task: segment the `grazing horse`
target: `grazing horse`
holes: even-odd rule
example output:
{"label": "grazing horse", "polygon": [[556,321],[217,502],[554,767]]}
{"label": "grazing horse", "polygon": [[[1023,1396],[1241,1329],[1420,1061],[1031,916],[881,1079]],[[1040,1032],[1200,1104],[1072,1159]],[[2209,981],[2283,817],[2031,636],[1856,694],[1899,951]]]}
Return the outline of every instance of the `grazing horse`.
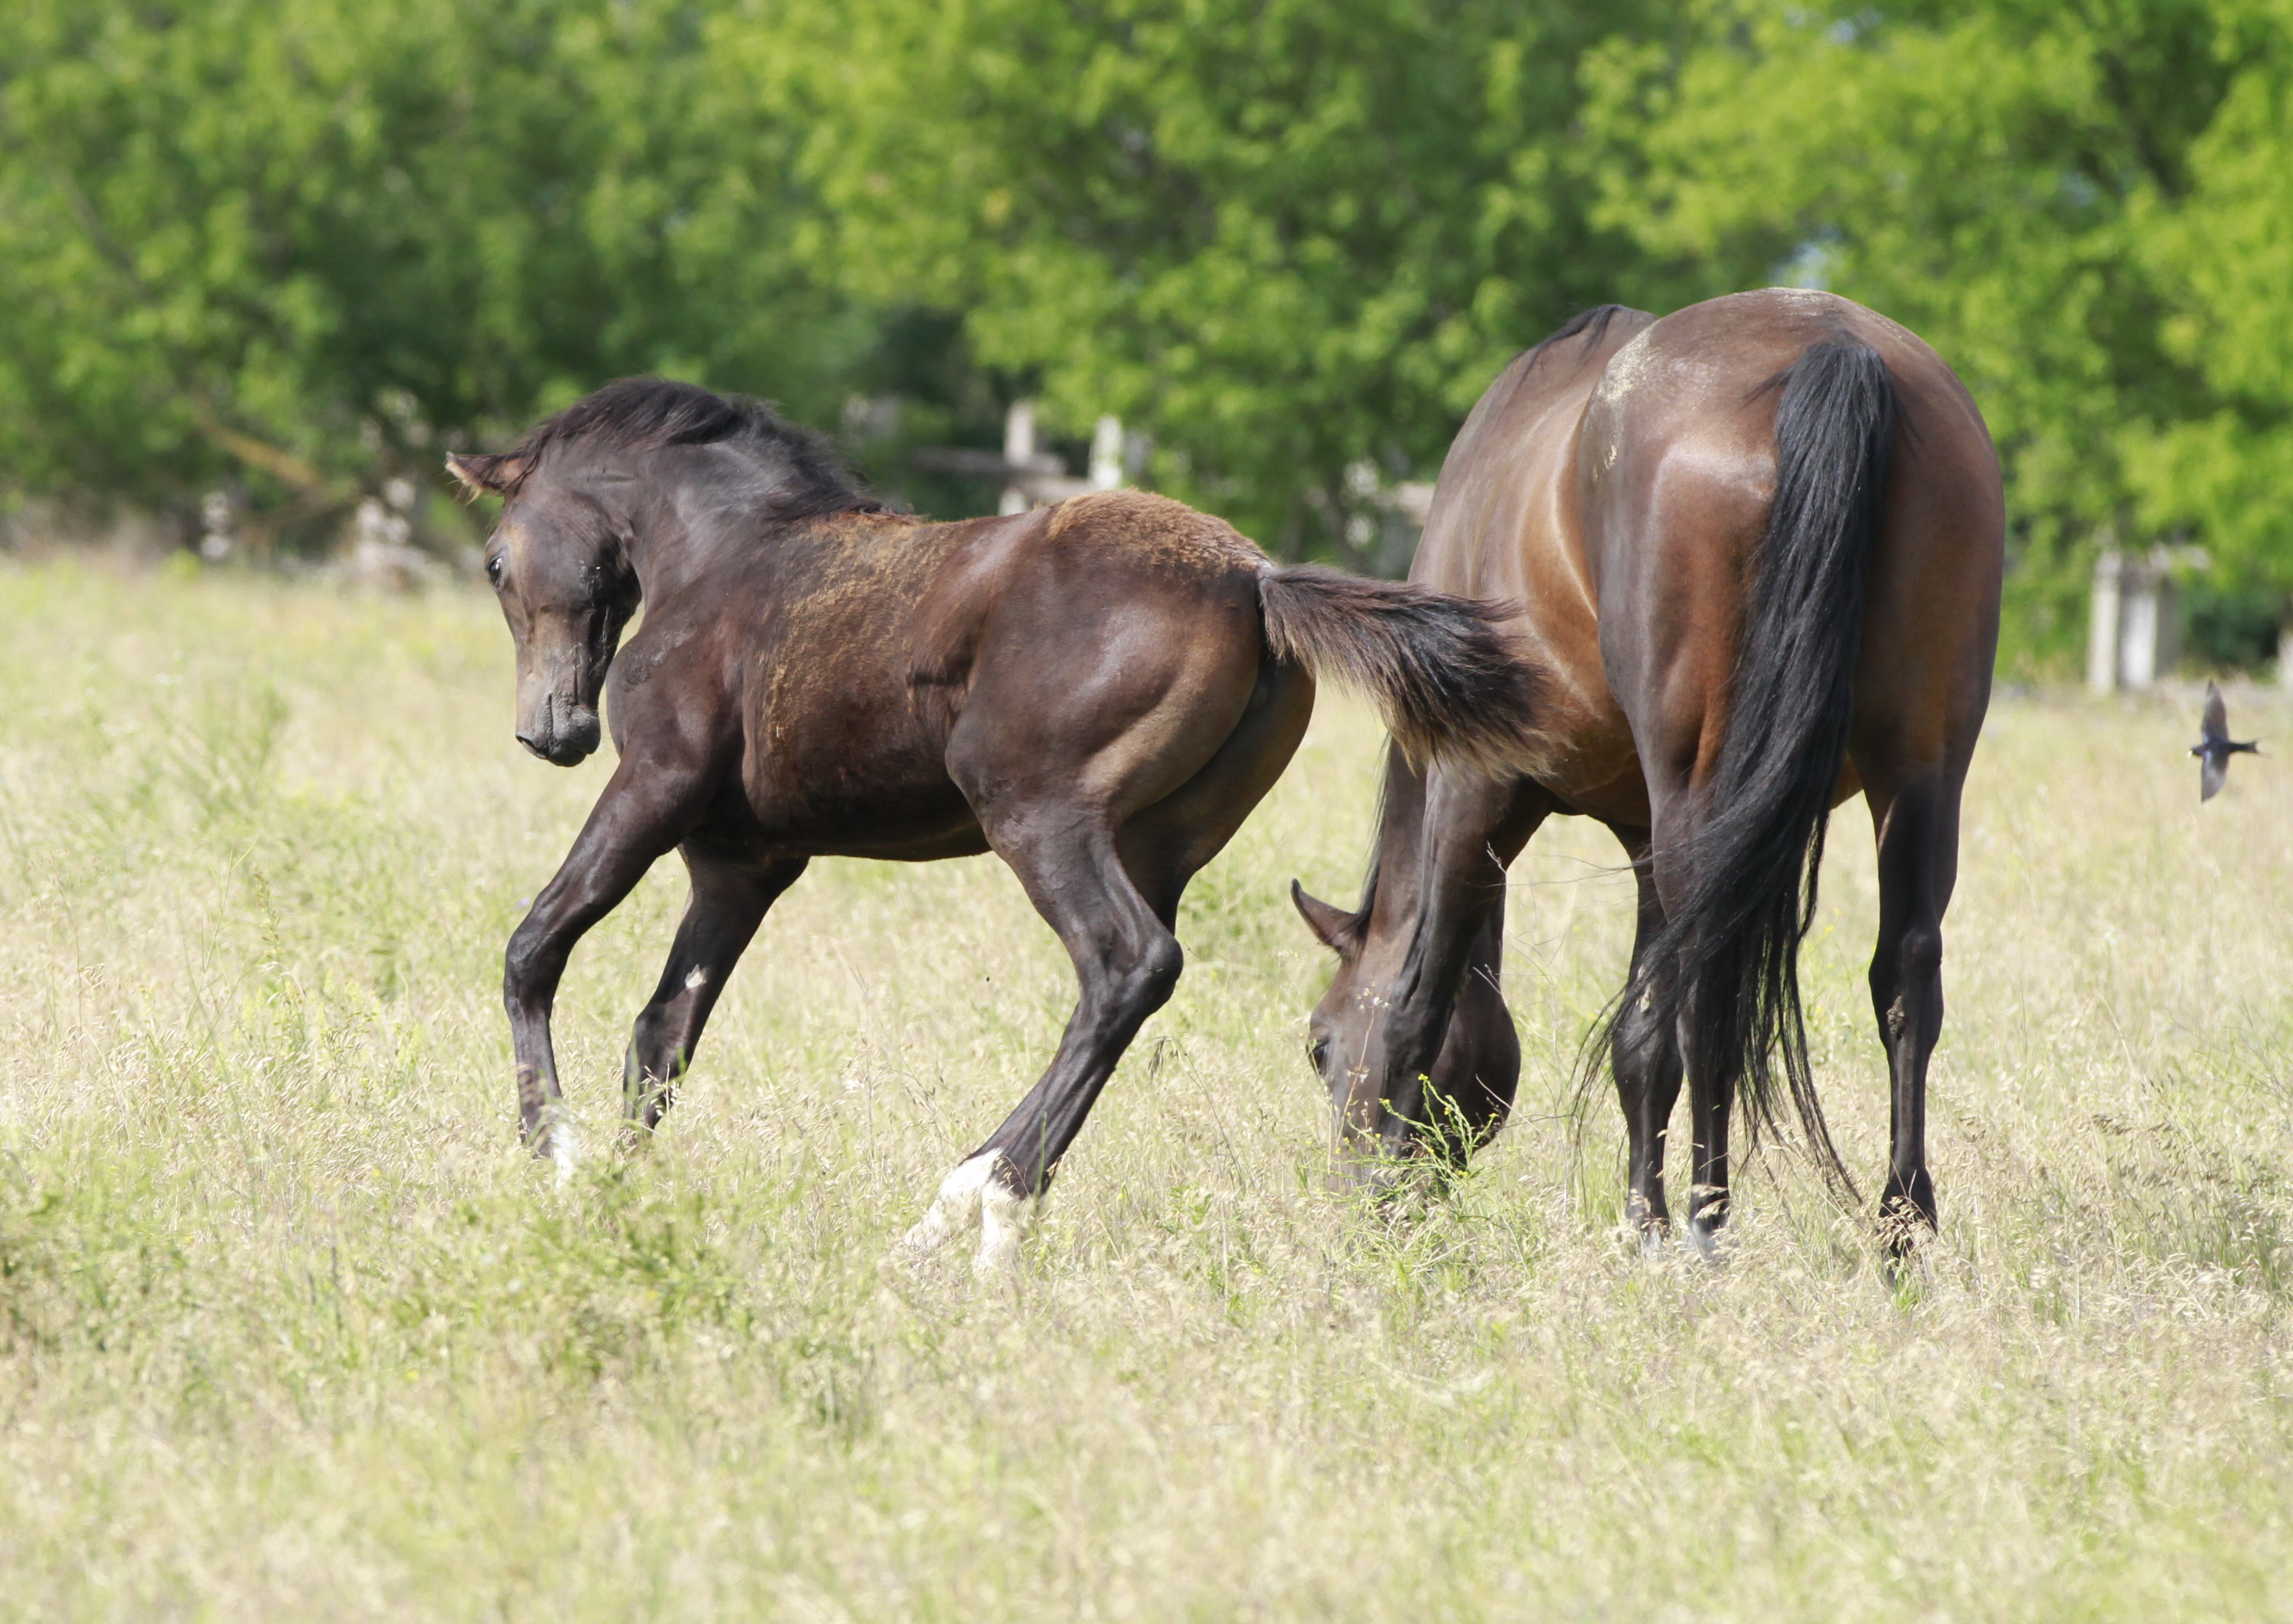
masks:
{"label": "grazing horse", "polygon": [[[643,1130],[657,1125],[729,974],[772,904],[818,855],[920,860],[997,852],[1072,956],[1082,995],[1050,1067],[1001,1127],[951,1175],[909,1240],[924,1250],[984,1220],[980,1267],[1010,1266],[1025,1222],[1132,1036],[1171,994],[1182,966],[1174,918],[1187,881],[1220,850],[1285,766],[1309,720],[1317,673],[1370,691],[1411,759],[1471,761],[1491,772],[1532,751],[1536,675],[1493,629],[1500,611],[1407,584],[1363,581],[1316,567],[1280,569],[1222,521],[1143,492],[1098,491],[1030,514],[937,525],[887,511],[849,483],[818,442],[757,404],[658,379],[614,383],[538,426],[506,455],[453,456],[449,468],[469,489],[506,498],[483,557],[516,646],[518,739],[544,760],[568,766],[597,748],[604,695],[620,761],[570,852],[508,943],[505,982],[525,1140],[563,1169],[575,1153],[549,1038],[554,994],[573,944],[673,848],[686,863],[691,895],[658,989],[636,1021],[623,1073],[626,1115]],[[620,636],[641,602],[646,616],[625,649]]]}
{"label": "grazing horse", "polygon": [[1499,1127],[1517,1087],[1519,1049],[1499,990],[1506,869],[1544,819],[1557,812],[1598,818],[1620,838],[1638,882],[1638,925],[1628,984],[1587,1054],[1607,1050],[1629,1131],[1628,1222],[1652,1245],[1671,1224],[1663,1177],[1665,1138],[1685,1069],[1693,1139],[1689,1236],[1706,1249],[1728,1210],[1730,1111],[1740,1082],[1755,1130],[1774,1119],[1778,1070],[1819,1160],[1851,1193],[1809,1075],[1796,974],[1830,809],[1860,789],[1875,822],[1882,901],[1869,987],[1892,1078],[1892,1149],[1879,1222],[1898,1251],[1937,1216],[1924,1146],[1924,1078],[1943,1017],[1941,920],[1954,885],[1961,788],[1987,707],[1997,626],[2004,529],[2000,472],[1981,415],[1955,374],[1915,335],[1829,294],[1774,288],[1713,300],[1663,318],[1611,306],[1580,316],[1511,364],[1480,399],[1447,456],[1411,579],[1430,587],[1518,606],[1504,629],[1546,675],[1544,757],[1521,772],[1390,758],[1371,879],[1351,914],[1293,889],[1293,901],[1340,966],[1310,1023],[1312,1062],[1333,1094],[1341,1151],[1367,1177],[1381,1159],[1421,1149],[1461,1155]]}

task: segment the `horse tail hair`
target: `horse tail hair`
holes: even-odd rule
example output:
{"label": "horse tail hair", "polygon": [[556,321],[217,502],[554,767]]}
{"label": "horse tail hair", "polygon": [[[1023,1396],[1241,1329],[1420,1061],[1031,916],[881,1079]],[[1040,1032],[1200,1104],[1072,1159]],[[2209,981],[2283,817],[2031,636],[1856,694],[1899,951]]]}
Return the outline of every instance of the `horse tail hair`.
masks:
{"label": "horse tail hair", "polygon": [[1855,1191],[1827,1129],[1808,1060],[1796,957],[1816,908],[1819,869],[1832,800],[1846,754],[1869,553],[1878,524],[1897,413],[1896,387],[1883,358],[1866,343],[1840,336],[1811,344],[1783,375],[1776,432],[1777,488],[1747,599],[1719,749],[1698,802],[1699,820],[1675,852],[1685,888],[1626,989],[1617,1014],[1644,999],[1654,1018],[1681,1035],[1688,1076],[1744,1087],[1753,1138],[1777,1124],[1778,1069],[1809,1145],[1827,1176],[1852,1200]]}
{"label": "horse tail hair", "polygon": [[1440,593],[1417,584],[1360,578],[1319,565],[1262,569],[1258,586],[1266,642],[1274,658],[1363,693],[1377,704],[1390,733],[1410,764],[1420,768],[1438,759],[1495,776],[1518,775],[1541,755],[1537,723],[1545,682],[1544,671],[1511,648],[1500,630],[1507,607]]}

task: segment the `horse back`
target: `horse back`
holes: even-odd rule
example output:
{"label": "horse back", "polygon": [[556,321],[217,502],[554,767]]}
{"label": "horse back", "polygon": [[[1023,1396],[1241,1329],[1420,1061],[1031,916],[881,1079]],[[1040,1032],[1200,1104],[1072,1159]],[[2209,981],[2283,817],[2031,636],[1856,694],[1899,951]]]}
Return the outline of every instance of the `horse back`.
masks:
{"label": "horse back", "polygon": [[1058,730],[1128,708],[1124,697],[1086,692],[1091,683],[1203,689],[1204,723],[1222,738],[1251,696],[1262,647],[1255,584],[1265,555],[1221,521],[1147,493],[1109,490],[1025,514],[936,524],[886,514],[840,514],[791,529],[701,607],[712,623],[735,629],[723,662],[728,708],[738,715],[741,780],[754,842],[798,852],[931,858],[984,849],[972,809],[950,772],[951,744],[965,716],[991,703],[1027,728],[1047,762],[1058,756]]}
{"label": "horse back", "polygon": [[1559,745],[1542,780],[1566,806],[1631,823],[1644,805],[1628,723],[1608,691],[1600,656],[1597,576],[1584,549],[1578,447],[1586,408],[1613,358],[1657,320],[1648,313],[1617,306],[1588,312],[1512,362],[1479,400],[1447,454],[1410,578],[1435,588],[1509,605],[1505,633],[1551,675],[1543,726]]}

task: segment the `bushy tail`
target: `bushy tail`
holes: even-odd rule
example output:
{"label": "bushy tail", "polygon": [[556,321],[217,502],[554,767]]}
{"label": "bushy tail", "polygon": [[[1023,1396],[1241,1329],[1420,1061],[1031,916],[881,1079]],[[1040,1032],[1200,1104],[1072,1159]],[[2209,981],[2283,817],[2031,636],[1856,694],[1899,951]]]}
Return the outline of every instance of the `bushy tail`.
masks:
{"label": "bushy tail", "polygon": [[1395,740],[1415,766],[1438,758],[1495,775],[1518,773],[1535,762],[1539,744],[1535,723],[1544,682],[1542,671],[1510,648],[1497,628],[1507,612],[1499,606],[1446,594],[1414,584],[1360,578],[1318,565],[1262,570],[1260,593],[1267,643],[1276,658],[1363,692],[1376,702]]}
{"label": "bushy tail", "polygon": [[1880,511],[1897,409],[1893,383],[1882,358],[1865,343],[1843,338],[1811,344],[1784,376],[1776,434],[1777,489],[1746,611],[1722,741],[1689,840],[1669,854],[1686,872],[1686,891],[1637,968],[1620,1008],[1645,1000],[1662,1025],[1681,1033],[1688,1076],[1742,1084],[1754,1134],[1775,1124],[1778,1061],[1802,1127],[1822,1168],[1851,1196],[1853,1188],[1831,1140],[1809,1069],[1796,957],[1816,908],[1818,873],[1833,793],[1845,756],[1869,553]]}

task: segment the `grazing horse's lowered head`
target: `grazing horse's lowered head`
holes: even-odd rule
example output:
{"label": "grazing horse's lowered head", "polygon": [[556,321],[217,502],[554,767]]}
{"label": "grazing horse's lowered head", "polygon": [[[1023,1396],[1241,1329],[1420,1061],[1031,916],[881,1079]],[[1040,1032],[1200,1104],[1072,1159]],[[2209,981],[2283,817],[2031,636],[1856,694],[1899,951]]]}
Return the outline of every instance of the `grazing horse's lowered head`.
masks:
{"label": "grazing horse's lowered head", "polygon": [[[1501,1128],[1513,1101],[1521,1062],[1518,1038],[1497,988],[1496,973],[1502,948],[1502,909],[1463,935],[1412,927],[1421,918],[1441,923],[1440,900],[1419,897],[1414,850],[1423,830],[1425,799],[1458,793],[1462,782],[1438,768],[1431,781],[1395,751],[1391,753],[1379,847],[1358,909],[1351,912],[1310,895],[1293,881],[1292,900],[1313,935],[1336,957],[1336,973],[1309,1021],[1309,1061],[1331,1093],[1340,1183],[1379,1183],[1394,1174],[1399,1159],[1427,1153],[1446,1163],[1458,1163]],[[1436,983],[1458,986],[1437,1030],[1400,1030],[1425,1018],[1424,988]],[[1400,1075],[1388,1070],[1390,1055],[1430,1055],[1430,1062]],[[1501,900],[1503,875],[1476,875]]]}

